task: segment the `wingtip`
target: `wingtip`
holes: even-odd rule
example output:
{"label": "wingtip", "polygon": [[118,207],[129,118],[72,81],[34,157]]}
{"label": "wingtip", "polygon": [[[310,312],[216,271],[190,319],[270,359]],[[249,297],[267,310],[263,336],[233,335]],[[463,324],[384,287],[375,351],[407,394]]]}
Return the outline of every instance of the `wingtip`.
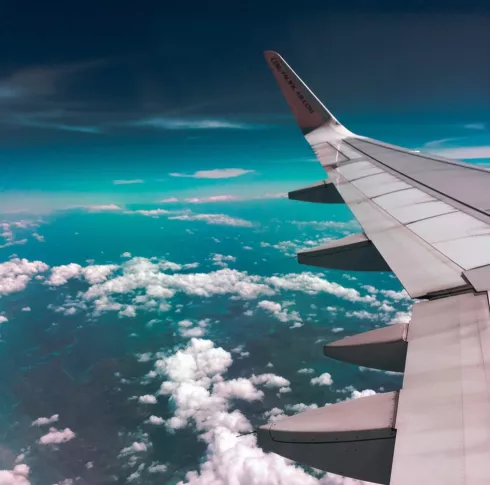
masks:
{"label": "wingtip", "polygon": [[273,56],[277,56],[281,57],[279,53],[273,50],[265,50],[263,53],[265,58],[268,59]]}

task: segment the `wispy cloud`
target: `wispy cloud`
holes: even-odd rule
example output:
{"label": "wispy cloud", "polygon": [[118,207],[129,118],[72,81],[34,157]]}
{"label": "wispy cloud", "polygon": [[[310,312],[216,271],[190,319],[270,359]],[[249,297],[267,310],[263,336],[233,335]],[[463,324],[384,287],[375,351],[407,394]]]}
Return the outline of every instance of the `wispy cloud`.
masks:
{"label": "wispy cloud", "polygon": [[75,63],[53,66],[29,67],[15,71],[11,75],[0,80],[0,97],[7,99],[17,99],[24,100],[28,97],[34,97],[38,98],[52,96],[58,92],[59,86],[67,76],[88,70],[103,65],[103,61],[97,60],[87,62]]}
{"label": "wispy cloud", "polygon": [[280,193],[265,193],[265,194],[254,197],[252,198],[255,199],[274,199],[287,198],[287,193],[282,192]]}
{"label": "wispy cloud", "polygon": [[428,142],[423,145],[423,148],[427,150],[432,150],[436,148],[439,148],[446,144],[450,142],[455,142],[453,141],[459,140],[464,137],[448,137],[450,138],[445,138],[433,140]]}
{"label": "wispy cloud", "polygon": [[253,200],[276,199],[285,198],[287,197],[287,193],[280,192],[282,193],[267,193],[260,195],[251,196],[225,195],[219,195],[196,197],[191,197],[187,198],[179,199],[175,197],[168,198],[157,201],[157,202],[162,203],[179,203],[177,202],[186,203],[197,204],[202,203],[225,202],[241,202]]}
{"label": "wispy cloud", "polygon": [[473,130],[485,130],[486,126],[484,123],[470,123],[463,126],[465,127],[465,128]]}
{"label": "wispy cloud", "polygon": [[196,221],[201,221],[208,224],[217,225],[224,225],[240,227],[251,227],[253,226],[252,222],[243,219],[237,218],[232,217],[224,214],[195,214],[190,212],[188,213],[168,218],[171,220]]}
{"label": "wispy cloud", "polygon": [[118,180],[113,180],[113,184],[116,185],[120,185],[139,184],[144,183],[144,180],[142,179],[131,179],[127,180],[121,179],[116,179]]}
{"label": "wispy cloud", "polygon": [[126,213],[131,214],[133,213],[151,217],[158,217],[162,215],[166,215],[171,214],[176,212],[174,211],[175,212],[168,211],[164,209],[152,209],[148,210],[142,210],[126,211]]}
{"label": "wispy cloud", "polygon": [[191,119],[164,117],[155,117],[151,118],[143,119],[132,123],[133,126],[142,127],[147,127],[165,130],[210,130],[223,129],[242,130],[253,129],[252,125],[239,122],[235,122],[226,120],[208,119]]}
{"label": "wispy cloud", "polygon": [[430,152],[444,157],[458,159],[479,159],[490,158],[490,145],[486,145],[482,146],[465,147],[443,148],[439,148],[435,150],[429,150]]}
{"label": "wispy cloud", "polygon": [[44,129],[51,129],[63,131],[75,132],[91,134],[101,134],[102,131],[99,127],[91,126],[71,125],[63,123],[56,123],[32,118],[38,115],[31,115],[31,118],[24,115],[15,117],[15,121],[18,125],[26,127],[32,127]]}
{"label": "wispy cloud", "polygon": [[214,179],[233,178],[247,174],[255,172],[254,170],[250,170],[239,168],[226,168],[224,169],[201,170],[193,173],[188,174],[184,173],[172,173],[168,174],[173,177],[199,178],[210,179]]}
{"label": "wispy cloud", "polygon": [[217,202],[221,202],[237,200],[239,199],[235,196],[231,195],[216,195],[218,196],[200,197],[187,198],[183,201],[190,203],[198,203]]}
{"label": "wispy cloud", "polygon": [[70,80],[75,76],[82,76],[91,70],[104,65],[104,61],[96,60],[94,61],[48,66],[33,66],[15,71],[6,76],[0,78],[0,99],[2,103],[2,110],[0,123],[10,126],[46,129],[92,134],[98,134],[103,131],[96,124],[92,125],[92,119],[88,119],[79,108],[73,109],[74,104],[70,102],[70,95],[72,94]]}
{"label": "wispy cloud", "polygon": [[119,206],[115,204],[104,204],[100,205],[95,205],[83,206],[90,211],[96,212],[109,211],[119,211],[123,209]]}

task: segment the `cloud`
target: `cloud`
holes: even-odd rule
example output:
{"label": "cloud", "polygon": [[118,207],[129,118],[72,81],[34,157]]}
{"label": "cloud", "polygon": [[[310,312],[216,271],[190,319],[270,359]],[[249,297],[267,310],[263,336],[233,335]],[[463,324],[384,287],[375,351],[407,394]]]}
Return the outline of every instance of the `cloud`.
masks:
{"label": "cloud", "polygon": [[17,99],[24,100],[27,98],[51,96],[57,94],[59,86],[69,75],[76,74],[102,65],[102,61],[91,61],[46,67],[30,67],[14,71],[10,76],[5,78],[0,81],[0,97],[6,99]]}
{"label": "cloud", "polygon": [[305,249],[310,249],[311,247],[318,246],[332,240],[332,237],[316,236],[316,238],[310,239],[305,241],[301,241],[297,239],[293,240],[281,241],[276,244],[272,244],[267,242],[262,241],[260,244],[261,247],[270,247],[278,250],[286,256],[289,257],[295,257],[297,253]]}
{"label": "cloud", "polygon": [[237,130],[252,129],[252,126],[244,123],[235,122],[223,120],[209,119],[189,119],[162,117],[152,117],[154,118],[143,119],[132,123],[133,126],[142,127],[147,127],[165,130],[208,130],[225,129]]}
{"label": "cloud", "polygon": [[28,240],[26,239],[22,239],[20,240],[10,241],[4,244],[5,245],[0,245],[0,249],[13,246],[16,245],[22,245],[26,243],[27,243]]}
{"label": "cloud", "polygon": [[[49,286],[61,286],[72,278],[83,279],[91,285],[86,291],[78,293],[75,299],[70,299],[61,307],[63,311],[72,307],[83,309],[92,308],[95,315],[108,311],[122,312],[121,316],[134,316],[139,308],[152,311],[169,309],[168,300],[174,297],[179,292],[190,296],[207,298],[219,295],[227,295],[235,299],[251,300],[257,298],[263,298],[258,306],[282,321],[300,322],[299,313],[288,310],[289,302],[277,303],[267,298],[284,291],[299,292],[311,295],[325,293],[356,303],[380,304],[372,294],[362,295],[355,288],[348,288],[322,278],[322,274],[298,273],[266,277],[228,268],[224,268],[206,273],[202,272],[189,272],[181,273],[177,271],[195,269],[196,263],[180,264],[165,260],[135,257],[117,265],[95,265],[84,267],[75,263],[54,267],[46,282]],[[187,337],[202,334],[202,329],[184,333]],[[404,298],[403,292],[393,292],[393,297]],[[222,254],[216,261],[222,261]]]}
{"label": "cloud", "polygon": [[[464,139],[468,139],[471,137],[450,137],[452,138],[447,138],[435,140],[425,143],[423,147],[427,152],[447,158],[462,159],[479,159],[490,158],[490,145],[446,147],[444,145],[458,141],[459,141],[460,146]],[[466,124],[465,128],[473,130],[486,130],[486,125],[482,123]]]}
{"label": "cloud", "polygon": [[162,425],[166,422],[165,421],[163,418],[153,415],[151,415],[148,419],[148,423],[151,424],[155,425],[157,426]]}
{"label": "cloud", "polygon": [[259,195],[247,197],[246,197],[241,200],[257,200],[276,199],[280,199],[287,198],[288,194],[285,192],[281,192],[277,193],[266,193]]}
{"label": "cloud", "polygon": [[308,405],[303,403],[296,403],[298,404],[290,405],[286,405],[286,410],[291,411],[295,413],[299,413],[318,408],[318,404],[312,404]]}
{"label": "cloud", "polygon": [[183,200],[186,202],[195,204],[200,203],[219,202],[232,201],[239,200],[236,196],[230,195],[216,195],[218,196],[199,197],[187,198]]}
{"label": "cloud", "polygon": [[32,422],[32,426],[41,426],[49,424],[51,424],[58,421],[59,420],[59,416],[60,415],[56,414],[48,418],[46,417],[40,417],[35,420]]}
{"label": "cloud", "polygon": [[283,308],[281,304],[279,303],[267,300],[263,300],[258,303],[258,307],[262,308],[270,313],[277,319],[282,322],[289,322],[291,321],[299,323],[301,322],[301,318],[298,312],[294,311],[288,312],[287,308]]}
{"label": "cloud", "polygon": [[359,391],[354,389],[351,394],[351,399],[356,399],[371,396],[376,394],[376,392],[375,391],[371,389],[367,389],[362,391]]}
{"label": "cloud", "polygon": [[297,373],[302,374],[310,374],[315,372],[314,369],[310,368],[302,368],[297,371]]}
{"label": "cloud", "polygon": [[[155,370],[164,380],[161,386],[161,392],[169,396],[169,401],[174,410],[174,416],[168,420],[167,425],[170,429],[178,429],[193,423],[200,437],[207,445],[207,458],[200,466],[199,471],[187,472],[185,481],[186,485],[229,485],[230,480],[236,485],[267,485],[276,484],[301,485],[353,485],[360,482],[328,474],[318,478],[309,475],[301,468],[276,454],[263,452],[258,446],[254,435],[238,436],[239,433],[246,433],[252,430],[251,425],[241,412],[230,409],[232,399],[258,400],[261,395],[255,388],[252,380],[265,384],[283,379],[272,374],[265,374],[248,379],[244,378],[225,380],[225,374],[232,363],[231,354],[221,348],[215,347],[213,341],[193,339],[184,349],[178,350],[175,354],[164,357],[156,364]],[[282,409],[275,408],[268,413],[272,419],[284,416]]]}
{"label": "cloud", "polygon": [[129,446],[122,449],[119,454],[120,457],[144,452],[148,450],[148,445],[145,441],[137,442],[135,441]]}
{"label": "cloud", "polygon": [[295,274],[295,273],[282,276],[274,276],[267,279],[274,288],[287,290],[300,291],[309,294],[328,293],[352,302],[372,302],[376,299],[371,295],[361,296],[356,289],[343,287],[337,283],[326,280],[312,273],[306,272],[307,273]]}
{"label": "cloud", "polygon": [[301,221],[293,220],[288,222],[293,224],[301,228],[301,227],[310,226],[316,229],[322,230],[326,229],[330,229],[350,232],[354,232],[359,231],[360,227],[359,223],[355,220],[345,221]]}
{"label": "cloud", "polygon": [[213,253],[211,260],[213,261],[213,265],[223,267],[228,267],[227,262],[234,262],[236,261],[236,257],[229,255],[224,255],[216,253],[214,255]]}
{"label": "cloud", "polygon": [[314,378],[311,379],[310,383],[313,385],[324,386],[328,386],[332,384],[333,382],[331,375],[327,372],[322,374],[318,377]]}
{"label": "cloud", "polygon": [[24,464],[16,464],[12,470],[0,470],[0,485],[30,485],[28,478],[29,470],[30,470],[28,466]]}
{"label": "cloud", "polygon": [[107,280],[108,276],[113,272],[118,269],[119,265],[93,265],[85,267],[75,263],[69,263],[71,264],[53,267],[51,270],[51,274],[45,283],[51,286],[60,286],[66,284],[69,279],[84,277],[89,284],[94,284],[101,283]]}
{"label": "cloud", "polygon": [[14,123],[26,127],[31,127],[45,129],[50,129],[62,131],[74,132],[90,134],[101,134],[102,130],[100,127],[92,126],[72,125],[63,123],[59,123],[42,120],[50,114],[42,113],[37,114],[23,115],[18,115],[14,117]]}
{"label": "cloud", "polygon": [[100,205],[92,205],[84,206],[90,211],[96,212],[109,211],[118,211],[122,210],[122,208],[115,204],[104,204]]}
{"label": "cloud", "polygon": [[171,212],[167,210],[163,209],[154,209],[150,210],[142,210],[126,211],[126,213],[131,214],[138,214],[151,217],[158,217],[162,215],[166,215],[171,214]]}
{"label": "cloud", "polygon": [[152,353],[148,352],[140,354],[137,354],[138,360],[138,362],[149,362],[152,358],[153,357]]}
{"label": "cloud", "polygon": [[[193,204],[221,202],[241,202],[253,200],[278,199],[287,197],[287,193],[266,193],[258,196],[239,196],[230,194],[209,196],[195,197],[190,197],[182,199],[181,202]],[[179,202],[179,198],[172,197],[156,201],[160,203],[174,203]],[[175,173],[171,176],[181,177],[188,176],[194,176],[194,174],[187,175],[185,174]],[[199,174],[203,172],[195,172]],[[247,172],[254,172],[252,171],[244,171]],[[216,172],[214,170],[209,172]]]}
{"label": "cloud", "polygon": [[15,258],[0,264],[0,296],[24,290],[31,279],[39,273],[46,272],[50,267],[41,261],[35,261],[31,262],[26,259]]}
{"label": "cloud", "polygon": [[126,180],[122,179],[117,179],[112,182],[115,185],[120,185],[139,184],[144,183],[144,180],[140,179],[130,179]]}
{"label": "cloud", "polygon": [[251,383],[257,385],[264,385],[265,387],[272,388],[276,387],[279,388],[287,387],[291,384],[288,380],[283,377],[270,373],[258,375],[253,375],[250,379]]}
{"label": "cloud", "polygon": [[200,214],[189,213],[181,215],[169,217],[170,220],[198,221],[202,221],[212,225],[225,225],[237,227],[253,227],[253,223],[244,219],[236,218],[223,214]]}
{"label": "cloud", "polygon": [[485,130],[486,126],[485,123],[471,123],[464,125],[464,129],[465,128],[473,130]]}
{"label": "cloud", "polygon": [[157,402],[157,400],[155,396],[148,394],[147,395],[143,395],[138,398],[138,400],[140,403],[147,404],[156,404]]}
{"label": "cloud", "polygon": [[[381,294],[383,294],[385,297],[390,298],[396,301],[399,301],[404,300],[411,301],[411,299],[407,292],[404,290],[399,291],[389,290],[379,290]],[[373,287],[369,287],[370,289]]]}
{"label": "cloud", "polygon": [[205,332],[205,328],[197,326],[199,327],[189,328],[184,328],[180,329],[180,335],[185,338],[200,337],[204,336]]}
{"label": "cloud", "polygon": [[164,473],[167,469],[168,468],[166,465],[162,464],[152,463],[148,468],[148,472],[151,473]]}
{"label": "cloud", "polygon": [[365,310],[360,310],[362,311],[358,311],[346,312],[345,316],[349,318],[354,318],[368,320],[377,320],[381,317],[378,313],[374,314],[369,312]]}
{"label": "cloud", "polygon": [[103,61],[93,61],[51,66],[35,66],[18,70],[0,80],[0,98],[2,102],[3,116],[0,122],[11,125],[44,129],[48,129],[95,134],[101,132],[100,128],[83,119],[87,115],[78,109],[70,109],[72,103],[66,97],[69,93],[70,84],[68,82],[73,76],[83,74],[87,71],[103,65]]}
{"label": "cloud", "polygon": [[213,393],[226,399],[240,399],[250,401],[260,400],[264,397],[264,393],[256,388],[250,380],[242,378],[216,383],[213,389]]}
{"label": "cloud", "polygon": [[401,312],[397,312],[393,318],[389,323],[392,324],[402,324],[409,323],[411,319],[412,314],[411,310],[406,312],[400,311]]}
{"label": "cloud", "polygon": [[124,309],[123,309],[118,312],[118,316],[120,317],[124,317],[133,318],[136,316],[136,311],[133,305],[125,305]]}
{"label": "cloud", "polygon": [[[171,403],[175,410],[174,416],[167,421],[167,426],[171,429],[182,428],[188,425],[190,420],[194,421],[199,431],[207,431],[227,423],[237,432],[250,431],[250,426],[242,415],[226,416],[226,412],[228,405],[226,399],[221,395],[212,393],[213,382],[220,381],[219,377],[226,372],[232,362],[231,354],[223,349],[214,347],[214,343],[208,340],[197,339],[193,338],[185,349],[177,351],[174,355],[158,360],[155,365],[156,372],[168,379],[161,384],[160,394],[171,396]],[[221,389],[221,394],[238,392],[239,385],[225,389]]]}
{"label": "cloud", "polygon": [[264,419],[266,419],[268,423],[273,423],[282,419],[286,418],[287,416],[284,411],[285,410],[279,409],[281,408],[274,407],[263,414]]}
{"label": "cloud", "polygon": [[253,170],[237,168],[224,168],[226,169],[221,169],[205,170],[197,171],[191,174],[179,173],[172,173],[168,174],[173,177],[201,178],[208,179],[214,179],[233,178],[244,175],[248,173],[252,173],[255,171]]}
{"label": "cloud", "polygon": [[76,437],[75,433],[71,429],[67,428],[61,431],[59,431],[54,428],[50,428],[50,431],[39,439],[39,443],[43,445],[50,444],[55,444],[64,443],[71,440]]}

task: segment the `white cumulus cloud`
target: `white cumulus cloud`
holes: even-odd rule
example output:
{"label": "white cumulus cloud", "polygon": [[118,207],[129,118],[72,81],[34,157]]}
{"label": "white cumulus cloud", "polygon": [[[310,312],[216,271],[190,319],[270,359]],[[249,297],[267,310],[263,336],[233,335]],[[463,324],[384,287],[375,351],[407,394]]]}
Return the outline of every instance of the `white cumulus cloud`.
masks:
{"label": "white cumulus cloud", "polygon": [[270,313],[281,322],[288,322],[292,321],[301,326],[301,318],[298,312],[294,311],[289,311],[285,308],[279,303],[267,300],[263,300],[258,303],[258,307],[263,309]]}
{"label": "white cumulus cloud", "polygon": [[55,428],[50,428],[50,431],[39,439],[39,443],[43,445],[50,444],[55,444],[64,443],[71,440],[76,436],[74,432],[70,429],[66,428],[60,431]]}
{"label": "white cumulus cloud", "polygon": [[38,274],[46,271],[50,268],[48,265],[40,261],[29,261],[25,259],[14,258],[9,261],[0,264],[0,296],[24,290],[31,279]]}
{"label": "white cumulus cloud", "polygon": [[291,384],[288,380],[283,377],[270,373],[258,375],[253,375],[250,379],[251,382],[256,385],[264,385],[265,387],[272,388],[276,387],[278,388],[287,387]]}
{"label": "white cumulus cloud", "polygon": [[156,404],[157,402],[156,396],[148,394],[147,395],[143,395],[138,398],[139,402],[145,404]]}
{"label": "white cumulus cloud", "polygon": [[312,378],[310,382],[311,382],[312,385],[324,386],[328,386],[332,384],[333,382],[331,375],[327,372],[328,373],[324,373],[319,376],[315,378]]}
{"label": "white cumulus cloud", "polygon": [[58,421],[59,419],[59,414],[55,414],[50,417],[40,417],[35,420],[32,422],[32,426],[41,426],[49,424],[51,424]]}
{"label": "white cumulus cloud", "polygon": [[28,478],[29,472],[29,467],[24,464],[16,464],[12,470],[0,470],[0,485],[31,485]]}
{"label": "white cumulus cloud", "polygon": [[250,380],[243,378],[239,378],[222,382],[218,382],[213,389],[213,393],[226,399],[230,399],[235,398],[250,401],[260,400],[264,397],[264,393],[256,388]]}
{"label": "white cumulus cloud", "polygon": [[148,423],[151,424],[159,426],[159,425],[163,425],[165,422],[166,421],[162,418],[154,415],[151,415],[148,419]]}

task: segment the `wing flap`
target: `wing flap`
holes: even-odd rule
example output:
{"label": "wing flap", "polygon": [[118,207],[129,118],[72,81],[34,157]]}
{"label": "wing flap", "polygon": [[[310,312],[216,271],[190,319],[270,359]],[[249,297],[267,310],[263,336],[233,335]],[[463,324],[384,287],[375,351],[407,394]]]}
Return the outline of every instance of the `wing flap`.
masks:
{"label": "wing flap", "polygon": [[398,392],[389,392],[338,403],[285,418],[259,428],[258,433],[258,444],[266,451],[271,451],[304,464],[323,470],[377,483],[388,484],[390,475],[396,432],[393,427],[396,413]]}
{"label": "wing flap", "polygon": [[472,485],[490,483],[490,376],[488,372],[490,361],[490,314],[487,294],[467,294],[415,304],[408,332],[408,346],[403,389],[401,390],[396,421],[397,437],[390,485],[411,485],[418,483],[437,485],[460,484]]}

